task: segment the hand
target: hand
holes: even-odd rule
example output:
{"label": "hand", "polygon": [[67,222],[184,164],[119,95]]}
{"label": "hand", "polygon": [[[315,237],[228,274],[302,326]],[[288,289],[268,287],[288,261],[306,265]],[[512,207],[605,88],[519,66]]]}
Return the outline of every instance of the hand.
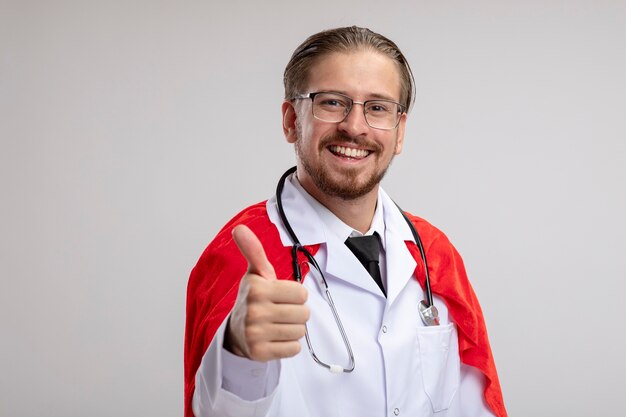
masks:
{"label": "hand", "polygon": [[224,343],[224,348],[237,355],[260,361],[266,361],[294,356],[302,350],[299,340],[305,335],[305,324],[309,317],[309,310],[305,303],[307,296],[307,291],[301,284],[294,281],[277,280],[274,268],[267,259],[263,246],[255,234],[247,226],[239,225],[233,229],[233,237],[240,251],[248,262],[248,270],[241,280],[237,297],[227,326]]}

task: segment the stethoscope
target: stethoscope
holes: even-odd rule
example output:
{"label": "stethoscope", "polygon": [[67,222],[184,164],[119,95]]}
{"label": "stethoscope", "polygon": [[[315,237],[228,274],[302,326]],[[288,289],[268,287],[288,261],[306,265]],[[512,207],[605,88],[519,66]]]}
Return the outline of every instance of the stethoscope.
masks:
{"label": "stethoscope", "polygon": [[[354,354],[330,293],[328,285],[324,275],[314,257],[299,241],[286,216],[282,202],[282,194],[286,178],[296,171],[296,167],[292,167],[283,174],[278,183],[276,191],[276,199],[279,216],[293,243],[292,250],[292,262],[294,274],[294,279],[298,282],[302,282],[302,275],[297,255],[299,251],[304,254],[310,264],[318,271],[325,289],[326,300],[331,310],[347,351],[349,359],[349,364],[346,368],[336,364],[328,364],[319,359],[312,346],[308,328],[305,323],[305,337],[309,351],[316,363],[326,368],[331,372],[338,374],[344,372],[348,373],[353,371],[355,367]],[[412,233],[419,250],[424,265],[425,275],[425,287],[426,299],[419,302],[418,309],[422,322],[427,326],[435,326],[439,325],[438,309],[433,305],[433,300],[426,257],[422,242],[415,228],[407,216],[398,206],[401,213]]]}

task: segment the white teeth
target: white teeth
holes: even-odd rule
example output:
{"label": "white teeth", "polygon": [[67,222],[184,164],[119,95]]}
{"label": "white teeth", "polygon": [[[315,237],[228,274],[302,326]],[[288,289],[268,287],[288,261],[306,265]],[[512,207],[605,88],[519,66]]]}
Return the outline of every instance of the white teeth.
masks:
{"label": "white teeth", "polygon": [[331,151],[345,156],[355,158],[359,158],[366,157],[370,152],[366,150],[345,147],[341,146],[334,145],[330,147]]}

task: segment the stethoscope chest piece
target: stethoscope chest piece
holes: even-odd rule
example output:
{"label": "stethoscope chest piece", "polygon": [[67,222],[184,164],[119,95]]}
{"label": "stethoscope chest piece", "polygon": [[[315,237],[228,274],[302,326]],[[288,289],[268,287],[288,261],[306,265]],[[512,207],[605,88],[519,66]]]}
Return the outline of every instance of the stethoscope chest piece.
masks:
{"label": "stethoscope chest piece", "polygon": [[434,305],[428,306],[428,304],[424,299],[418,303],[419,314],[423,322],[427,326],[439,326],[439,314],[437,309]]}

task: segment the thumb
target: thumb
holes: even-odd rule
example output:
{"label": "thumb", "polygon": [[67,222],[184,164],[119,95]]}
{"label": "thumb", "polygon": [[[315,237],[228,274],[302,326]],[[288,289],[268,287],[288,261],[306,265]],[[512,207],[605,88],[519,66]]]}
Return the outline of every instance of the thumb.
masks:
{"label": "thumb", "polygon": [[233,238],[241,253],[246,259],[248,263],[248,272],[258,275],[271,280],[277,278],[273,267],[268,260],[263,247],[257,236],[245,225],[239,225],[234,228],[232,233]]}

